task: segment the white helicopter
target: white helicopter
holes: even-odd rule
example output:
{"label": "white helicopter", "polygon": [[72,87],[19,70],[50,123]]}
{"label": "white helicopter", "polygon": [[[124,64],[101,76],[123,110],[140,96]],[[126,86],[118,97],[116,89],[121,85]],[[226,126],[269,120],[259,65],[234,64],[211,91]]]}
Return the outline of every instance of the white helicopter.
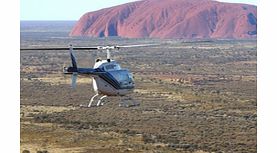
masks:
{"label": "white helicopter", "polygon": [[[97,101],[96,106],[102,106],[104,103],[101,101],[108,96],[124,96],[133,92],[135,85],[134,81],[133,76],[128,69],[122,69],[120,65],[116,61],[111,59],[110,54],[110,50],[132,47],[141,47],[157,45],[158,44],[144,44],[140,45],[116,46],[109,46],[87,47],[74,47],[71,45],[67,48],[26,48],[20,50],[65,50],[69,49],[72,65],[69,67],[63,67],[63,73],[72,75],[72,80],[71,85],[74,89],[76,86],[77,75],[81,75],[85,76],[92,77],[93,88],[96,94],[92,96],[89,103],[87,107],[93,106],[93,102]],[[79,68],[77,65],[77,61],[75,56],[72,49],[77,50],[107,50],[107,59],[103,60],[97,59],[93,68]],[[99,98],[98,101],[94,99]],[[83,107],[85,106],[79,105]]]}

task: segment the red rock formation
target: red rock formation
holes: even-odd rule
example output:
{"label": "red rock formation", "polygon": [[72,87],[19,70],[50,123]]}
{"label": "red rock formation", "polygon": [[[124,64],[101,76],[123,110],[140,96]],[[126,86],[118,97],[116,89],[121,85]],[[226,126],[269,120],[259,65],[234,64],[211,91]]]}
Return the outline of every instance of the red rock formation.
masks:
{"label": "red rock formation", "polygon": [[117,36],[133,38],[141,38],[145,37],[158,38],[255,38],[257,34],[257,7],[252,5],[243,4],[225,3],[209,0],[144,0],[125,4],[92,12],[87,13],[81,17],[71,32],[69,36],[91,36],[98,37]]}

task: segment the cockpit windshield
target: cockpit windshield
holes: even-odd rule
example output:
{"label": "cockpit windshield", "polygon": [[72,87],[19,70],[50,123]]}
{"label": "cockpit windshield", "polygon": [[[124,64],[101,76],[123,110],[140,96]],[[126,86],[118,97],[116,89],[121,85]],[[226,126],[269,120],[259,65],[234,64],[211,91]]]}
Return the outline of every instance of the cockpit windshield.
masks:
{"label": "cockpit windshield", "polygon": [[120,86],[124,88],[125,87],[132,87],[134,86],[134,82],[132,74],[127,71],[129,70],[120,70],[118,71],[110,71],[109,73],[119,82]]}
{"label": "cockpit windshield", "polygon": [[117,64],[109,64],[105,66],[105,70],[107,71],[120,70],[121,69],[119,65]]}

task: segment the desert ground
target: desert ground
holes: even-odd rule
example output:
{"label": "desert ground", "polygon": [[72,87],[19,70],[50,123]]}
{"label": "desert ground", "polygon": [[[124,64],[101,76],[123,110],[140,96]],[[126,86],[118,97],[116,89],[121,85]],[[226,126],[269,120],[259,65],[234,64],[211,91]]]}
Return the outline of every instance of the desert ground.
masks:
{"label": "desert ground", "polygon": [[[257,146],[257,49],[256,40],[207,40],[203,41],[195,40],[174,40],[113,38],[93,38],[67,37],[73,23],[21,23],[21,47],[64,46],[71,44],[78,46],[118,45],[156,43],[161,45],[146,47],[130,48],[111,52],[112,58],[118,61],[123,68],[127,68],[133,73],[136,85],[136,90],[128,96],[141,105],[132,107],[119,107],[120,97],[109,97],[105,99],[105,103],[102,107],[82,108],[79,104],[87,104],[93,94],[91,78],[78,77],[76,90],[70,87],[71,77],[62,73],[63,66],[70,66],[69,51],[20,51],[20,58],[20,148],[20,152],[80,153],[98,152],[102,153],[117,152],[145,152],[154,153],[171,152],[204,153],[208,152],[241,153],[249,153],[256,152]],[[105,58],[107,54],[103,51],[75,51],[79,67],[92,67],[97,57]]]}

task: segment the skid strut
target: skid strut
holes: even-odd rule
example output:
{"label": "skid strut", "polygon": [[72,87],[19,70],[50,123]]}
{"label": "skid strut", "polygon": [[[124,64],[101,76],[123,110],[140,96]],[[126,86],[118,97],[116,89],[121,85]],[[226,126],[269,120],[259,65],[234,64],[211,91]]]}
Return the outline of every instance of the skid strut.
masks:
{"label": "skid strut", "polygon": [[101,103],[101,101],[102,99],[107,97],[107,95],[105,95],[101,97],[98,101],[96,106],[100,106],[101,104],[101,107],[104,103],[103,102]]}
{"label": "skid strut", "polygon": [[[101,96],[101,95],[97,93],[95,95],[91,97],[89,104],[88,103],[87,107],[90,107],[94,105],[92,104],[97,101],[97,103],[96,104],[95,106],[102,106],[104,103],[101,101],[108,96],[107,95],[103,95]],[[97,100],[97,96],[98,98],[100,95],[101,97],[98,99],[98,102]],[[87,106],[80,105],[81,107],[85,107]]]}
{"label": "skid strut", "polygon": [[92,96],[92,97],[88,105],[88,107],[92,107],[91,106],[94,100],[94,98],[95,98],[100,94],[97,93],[96,95]]}

